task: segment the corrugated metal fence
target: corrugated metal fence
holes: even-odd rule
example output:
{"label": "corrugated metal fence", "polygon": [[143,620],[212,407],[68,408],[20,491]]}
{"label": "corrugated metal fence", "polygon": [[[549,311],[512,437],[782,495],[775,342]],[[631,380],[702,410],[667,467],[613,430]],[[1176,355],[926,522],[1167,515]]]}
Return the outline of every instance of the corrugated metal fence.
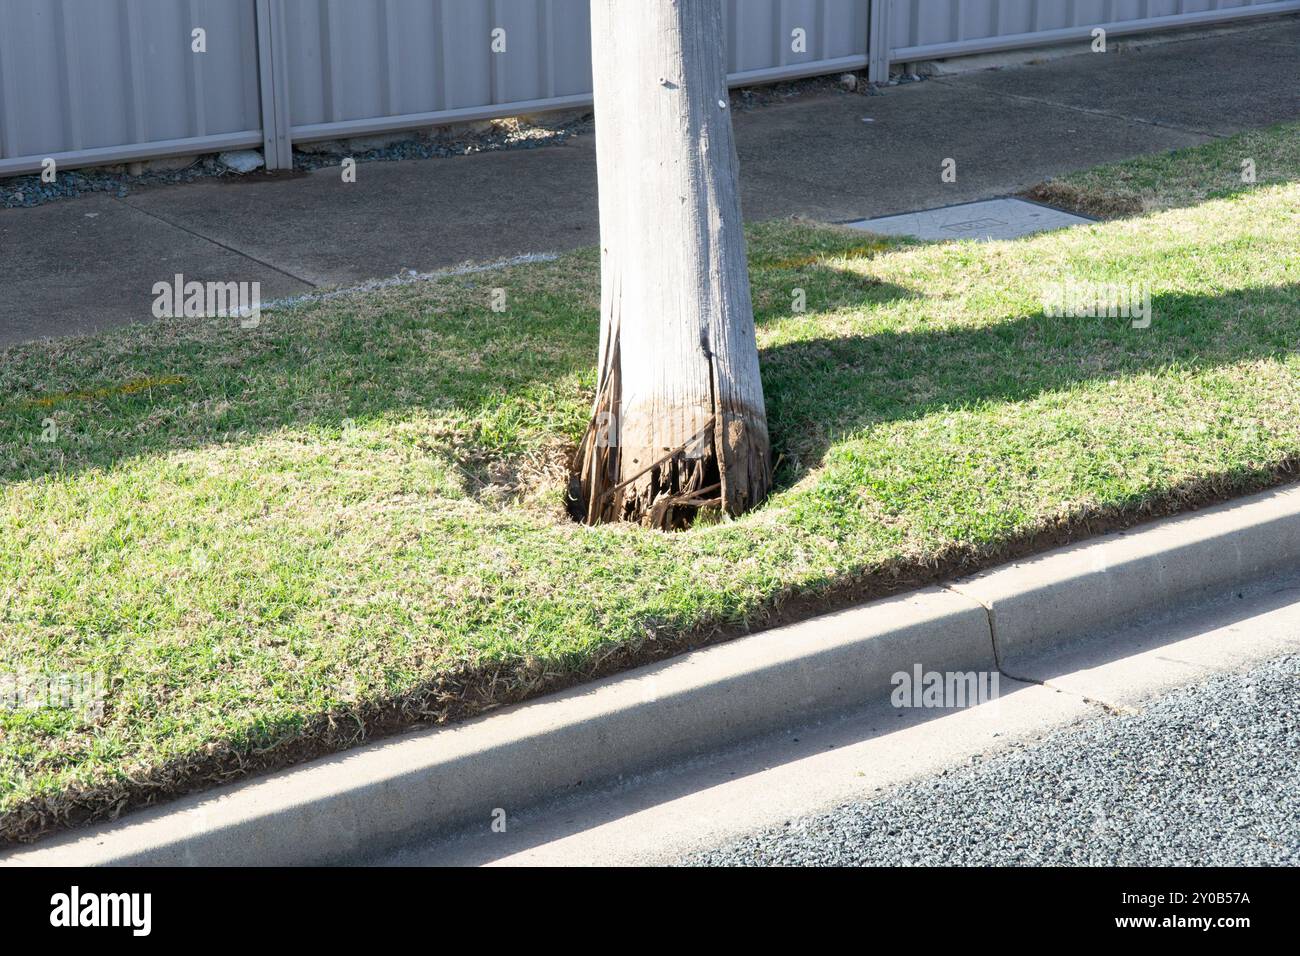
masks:
{"label": "corrugated metal fence", "polygon": [[[291,165],[291,142],[404,129],[590,103],[588,0],[0,0],[0,176],[37,170],[47,156],[66,167],[260,145],[271,169]],[[870,67],[873,80],[887,79],[889,63],[1077,39],[1099,24],[1118,34],[1300,10],[1300,0],[718,0],[726,4],[729,68],[733,85]],[[195,29],[203,30],[204,52],[196,52]]]}
{"label": "corrugated metal fence", "polygon": [[[84,164],[263,144],[254,0],[0,0],[0,175],[38,168],[43,157]],[[191,54],[193,24],[207,31],[207,54]]]}
{"label": "corrugated metal fence", "polygon": [[1278,13],[1300,8],[1300,4],[1261,0],[1035,0],[887,0],[887,31],[890,58],[896,62],[987,52],[1087,38],[1096,27],[1103,27],[1110,36],[1178,26],[1192,26],[1237,18]]}
{"label": "corrugated metal fence", "polygon": [[[590,103],[589,0],[284,0],[290,122],[294,140],[331,137]],[[733,84],[867,66],[867,0],[728,0],[728,44]],[[800,42],[795,42],[794,30],[804,31]],[[494,38],[503,52],[492,51]]]}

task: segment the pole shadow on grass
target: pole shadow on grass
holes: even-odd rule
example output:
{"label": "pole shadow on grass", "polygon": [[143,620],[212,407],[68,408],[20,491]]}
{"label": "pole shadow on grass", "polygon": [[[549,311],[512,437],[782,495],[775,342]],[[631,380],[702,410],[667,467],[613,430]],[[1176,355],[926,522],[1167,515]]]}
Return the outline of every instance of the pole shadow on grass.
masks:
{"label": "pole shadow on grass", "polygon": [[[586,401],[583,377],[591,375],[597,320],[593,298],[547,292],[522,297],[509,314],[495,314],[476,304],[438,311],[410,302],[358,317],[356,303],[340,302],[309,315],[273,316],[255,331],[202,334],[183,322],[139,327],[122,334],[11,352],[26,360],[0,370],[0,482],[10,483],[220,443],[242,443],[283,427],[315,427],[330,430],[414,409],[455,410],[464,422],[488,418],[507,403],[550,412],[563,402],[578,410]],[[1141,330],[1120,319],[1053,318],[1032,314],[975,328],[937,328],[812,338],[766,348],[760,357],[775,455],[784,455],[776,488],[787,487],[805,468],[816,467],[834,441],[877,423],[921,417],[936,409],[989,401],[1017,401],[1074,383],[1158,369],[1173,363],[1202,368],[1294,350],[1300,293],[1290,285],[1236,290],[1215,297],[1168,293],[1153,297],[1153,322]],[[923,299],[912,291],[841,267],[795,263],[788,268],[760,261],[754,266],[756,319],[760,326],[790,316],[790,288],[805,287],[819,314]],[[41,440],[51,423],[61,430],[58,441]],[[460,454],[455,444],[440,453]]]}
{"label": "pole shadow on grass", "polygon": [[[425,451],[457,459],[471,474],[500,457],[501,433],[532,414],[553,429],[557,410],[591,403],[577,380],[594,374],[599,315],[594,289],[514,292],[509,310],[496,314],[487,305],[492,288],[506,281],[497,276],[457,288],[451,305],[434,295],[376,306],[364,298],[334,301],[313,308],[267,313],[258,329],[244,330],[233,320],[166,320],[93,337],[11,349],[0,369],[0,484],[108,467],[129,459],[216,444],[243,443],[283,427],[317,427],[335,436],[348,426],[420,409],[436,416],[450,411],[485,434],[428,435]],[[912,295],[907,290],[848,270],[808,266],[799,261],[799,281],[815,290],[819,309],[884,305]],[[775,283],[755,283],[755,299],[770,300],[765,316],[773,317],[791,303]],[[536,278],[522,276],[508,284],[520,288]]]}
{"label": "pole shadow on grass", "polygon": [[1168,293],[1152,296],[1152,321],[1148,328],[1135,328],[1123,318],[1055,318],[1039,313],[978,327],[937,328],[800,340],[762,350],[761,361],[774,453],[785,457],[777,476],[777,490],[791,486],[804,471],[820,464],[829,448],[839,440],[877,424],[919,418],[942,409],[958,409],[986,402],[1016,402],[1081,383],[1154,371],[1171,366],[1205,368],[1291,353],[1300,345],[1300,286],[1289,285],[1235,290],[1216,297]]}

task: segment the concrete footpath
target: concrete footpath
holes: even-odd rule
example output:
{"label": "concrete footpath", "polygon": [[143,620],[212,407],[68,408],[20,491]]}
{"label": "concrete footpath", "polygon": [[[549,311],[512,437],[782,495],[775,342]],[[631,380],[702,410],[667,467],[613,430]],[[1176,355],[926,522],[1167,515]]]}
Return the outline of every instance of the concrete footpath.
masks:
{"label": "concrete footpath", "polygon": [[[1033,702],[1066,693],[1065,717],[1098,707],[1122,708],[1135,680],[1176,682],[1200,661],[1220,662],[1259,651],[1258,634],[1240,645],[1232,629],[1172,656],[1162,653],[1161,621],[1203,601],[1231,600],[1274,576],[1300,574],[1300,486],[1290,486],[1073,545],[963,579],[729,642],[448,727],[414,732],[290,770],[190,797],[87,832],[73,833],[0,857],[0,863],[24,865],[152,864],[246,865],[354,862],[366,855],[401,849],[466,824],[490,828],[521,808],[573,797],[599,787],[865,707],[889,713],[898,673],[998,675],[1006,694],[1032,706],[981,723],[977,741],[1032,732],[1043,712]],[[1109,654],[1095,639],[1116,629],[1140,627],[1139,634],[1155,637],[1151,665],[1141,670],[1080,665],[1078,654]],[[887,767],[916,740],[873,725],[869,735]],[[971,709],[894,710],[894,718],[967,722]],[[1290,619],[1287,627],[1267,633],[1267,653],[1300,649]],[[765,802],[757,792],[743,801],[757,811]],[[930,749],[943,754],[946,737]],[[839,767],[835,780],[852,783]],[[899,756],[898,767],[917,765]]]}
{"label": "concrete footpath", "polygon": [[[343,184],[336,168],[282,176],[261,175],[140,190],[120,199],[99,193],[0,214],[0,346],[149,319],[153,284],[181,272],[190,280],[261,281],[264,300],[396,274],[596,243],[596,174],[593,141],[589,135],[552,148],[498,152],[457,158],[362,164],[355,184]],[[884,89],[879,95],[835,94],[801,97],[735,114],[745,216],[752,221],[796,215],[831,221],[878,216],[1014,193],[1046,178],[1109,161],[1206,142],[1245,129],[1300,118],[1300,18],[1285,17],[1207,36],[1178,37],[1102,55],[1084,53],[1033,65],[954,76]],[[939,174],[944,158],[957,160],[957,183],[942,183]]]}

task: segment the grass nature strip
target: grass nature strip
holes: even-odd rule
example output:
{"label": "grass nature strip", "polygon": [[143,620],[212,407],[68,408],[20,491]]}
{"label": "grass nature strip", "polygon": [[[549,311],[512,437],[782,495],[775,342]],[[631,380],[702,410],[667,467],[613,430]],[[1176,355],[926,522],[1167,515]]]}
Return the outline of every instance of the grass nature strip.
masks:
{"label": "grass nature strip", "polygon": [[[1239,165],[1232,141],[1148,160],[1080,176],[1093,190],[1161,161],[1170,202],[1148,215],[1005,243],[917,244],[802,223],[763,223],[748,230],[755,305],[774,451],[782,457],[774,496],[754,514],[673,534],[572,524],[560,506],[566,456],[584,427],[594,383],[599,264],[594,249],[490,274],[471,274],[271,312],[251,331],[229,320],[174,320],[0,352],[0,674],[102,674],[103,712],[0,706],[0,835],[15,840],[425,722],[455,718],[696,644],[988,564],[1017,553],[1257,488],[1294,475],[1300,450],[1300,164],[1294,125],[1240,138],[1290,165],[1260,168],[1269,183],[1210,197],[1177,178]],[[1147,286],[1155,317],[1145,330],[1119,319],[1045,318],[1043,287],[1066,279]],[[491,311],[494,288],[508,290],[508,312]],[[129,383],[166,380],[166,389],[131,389]],[[61,394],[79,401],[31,404]],[[791,310],[800,288],[808,311]]]}

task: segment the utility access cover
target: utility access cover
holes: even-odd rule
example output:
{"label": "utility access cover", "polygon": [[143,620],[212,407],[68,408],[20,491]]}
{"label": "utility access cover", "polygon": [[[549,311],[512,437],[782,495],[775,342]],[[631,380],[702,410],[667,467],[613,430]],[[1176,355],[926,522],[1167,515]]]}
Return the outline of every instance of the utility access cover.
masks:
{"label": "utility access cover", "polygon": [[926,240],[971,239],[981,241],[1013,239],[1040,232],[1094,222],[1089,219],[1049,207],[1013,198],[1000,198],[847,223],[849,227],[886,235],[910,236]]}

